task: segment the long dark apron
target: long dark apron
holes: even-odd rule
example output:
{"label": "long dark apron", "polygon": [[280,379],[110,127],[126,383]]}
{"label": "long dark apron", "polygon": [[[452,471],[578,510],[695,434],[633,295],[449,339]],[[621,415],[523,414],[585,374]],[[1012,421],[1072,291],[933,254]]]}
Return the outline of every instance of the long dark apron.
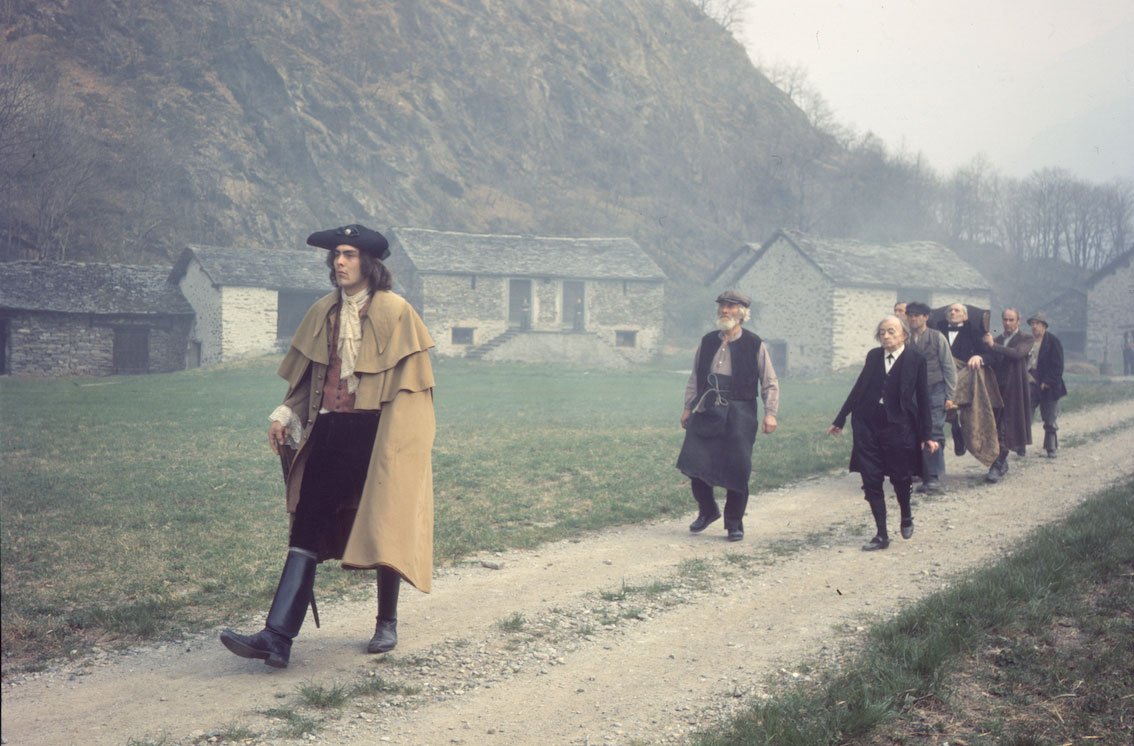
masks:
{"label": "long dark apron", "polygon": [[700,436],[687,426],[683,445],[675,466],[688,477],[701,480],[709,485],[748,494],[748,484],[751,471],[752,452],[757,432],[757,404],[755,399],[747,400],[734,399],[730,396],[731,376],[718,375],[720,392],[729,400],[727,424],[723,436],[711,438]]}

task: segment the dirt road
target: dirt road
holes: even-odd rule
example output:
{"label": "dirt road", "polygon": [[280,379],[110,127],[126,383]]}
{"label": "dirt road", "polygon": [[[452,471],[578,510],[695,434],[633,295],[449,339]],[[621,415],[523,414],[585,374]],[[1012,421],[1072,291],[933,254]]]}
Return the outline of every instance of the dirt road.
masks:
{"label": "dirt road", "polygon": [[[362,653],[373,627],[373,598],[321,604],[322,630],[308,622],[296,640],[291,668],[281,671],[234,657],[221,647],[214,632],[154,648],[103,654],[54,670],[4,683],[3,739],[10,746],[100,744],[201,742],[240,723],[259,735],[255,743],[396,744],[610,744],[678,742],[694,730],[712,727],[752,696],[764,696],[782,680],[798,676],[800,663],[821,664],[852,650],[868,623],[945,586],[955,574],[1001,555],[1034,527],[1058,520],[1084,499],[1134,471],[1134,400],[1060,418],[1065,445],[1058,459],[1011,457],[1011,473],[996,486],[983,483],[984,469],[972,457],[948,458],[947,495],[915,501],[915,535],[908,542],[894,536],[890,550],[864,554],[858,547],[874,533],[856,476],[840,472],[751,498],[743,543],[727,543],[719,522],[700,535],[688,534],[689,516],[605,532],[528,551],[488,555],[439,571],[432,595],[403,592],[398,649],[386,657]],[[300,684],[351,685],[378,678],[403,690],[353,698],[343,709],[299,711],[322,721],[318,734],[305,740],[282,735],[285,723],[263,711],[296,705]]]}

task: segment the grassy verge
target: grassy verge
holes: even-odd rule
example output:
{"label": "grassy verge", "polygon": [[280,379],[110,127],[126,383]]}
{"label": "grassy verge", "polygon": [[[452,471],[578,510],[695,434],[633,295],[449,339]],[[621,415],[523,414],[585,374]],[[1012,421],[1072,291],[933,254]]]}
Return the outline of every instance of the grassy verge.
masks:
{"label": "grassy verge", "polygon": [[862,652],[848,666],[817,684],[789,686],[772,699],[756,704],[723,734],[701,737],[697,746],[911,743],[1006,744],[1132,743],[1134,725],[1134,480],[1129,480],[1082,505],[1063,524],[1042,528],[1005,560],[977,571],[872,630]]}
{"label": "grassy verge", "polygon": [[[94,645],[113,646],[160,638],[225,622],[268,608],[286,548],[286,524],[278,462],[266,445],[267,416],[283,395],[283,383],[273,374],[278,359],[260,359],[237,365],[165,375],[83,379],[7,379],[0,381],[0,563],[2,570],[3,671],[7,673],[41,666],[48,660],[86,652]],[[438,564],[452,563],[477,552],[535,545],[605,527],[691,511],[687,481],[673,467],[683,434],[677,424],[686,375],[668,361],[626,373],[543,366],[477,364],[442,359],[436,366],[435,553]],[[853,383],[853,374],[843,373],[806,381],[783,380],[779,431],[756,439],[752,493],[845,466],[851,441],[820,436]],[[1073,382],[1064,408],[1134,396],[1134,388],[1096,378]],[[319,568],[319,594],[372,593],[373,574],[345,572],[328,562]]]}

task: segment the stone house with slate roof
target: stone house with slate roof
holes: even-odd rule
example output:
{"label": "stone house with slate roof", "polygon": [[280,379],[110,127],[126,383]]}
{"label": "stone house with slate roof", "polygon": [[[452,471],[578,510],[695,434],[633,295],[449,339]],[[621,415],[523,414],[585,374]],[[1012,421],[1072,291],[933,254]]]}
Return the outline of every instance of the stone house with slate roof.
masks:
{"label": "stone house with slate roof", "polygon": [[433,336],[438,355],[536,362],[568,361],[615,368],[656,357],[662,335],[664,274],[633,239],[616,237],[582,238],[475,234],[397,227],[389,232],[391,255],[387,262]]}
{"label": "stone house with slate roof", "polygon": [[[1100,366],[1100,372],[1121,372],[1123,363],[1122,350],[1124,334],[1134,330],[1134,249],[1129,249],[1100,269],[1087,280],[1086,287],[1087,301],[1086,326],[1086,358]],[[1059,331],[1053,327],[1052,331],[1059,336]]]}
{"label": "stone house with slate roof", "polygon": [[185,368],[187,343],[195,312],[176,286],[168,282],[167,268],[71,262],[14,261],[0,263],[0,373],[25,376],[102,375],[168,372]]}
{"label": "stone house with slate roof", "polygon": [[327,253],[320,249],[277,249],[231,248],[191,245],[183,250],[169,275],[169,281],[177,285],[196,313],[190,340],[189,365],[209,365],[275,351],[288,343],[310,305],[333,289],[329,269],[325,263]]}
{"label": "stone house with slate roof", "polygon": [[890,313],[897,300],[926,302],[932,309],[957,302],[989,309],[991,290],[988,281],[947,246],[927,241],[883,245],[815,236],[794,230],[779,230],[761,245],[746,244],[723,264],[708,283],[716,290],[734,286],[754,298],[751,328],[767,342],[777,373],[808,374],[861,365],[867,351],[878,344],[872,339],[877,322]]}

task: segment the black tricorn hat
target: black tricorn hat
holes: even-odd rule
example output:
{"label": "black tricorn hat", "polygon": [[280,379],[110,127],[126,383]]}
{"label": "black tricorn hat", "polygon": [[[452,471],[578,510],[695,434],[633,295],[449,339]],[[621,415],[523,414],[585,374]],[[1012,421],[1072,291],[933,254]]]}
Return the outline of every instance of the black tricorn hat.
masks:
{"label": "black tricorn hat", "polygon": [[386,259],[390,255],[387,239],[380,233],[359,224],[353,224],[345,226],[313,233],[306,239],[308,245],[329,250],[333,250],[342,244],[352,246],[369,255],[380,260]]}

